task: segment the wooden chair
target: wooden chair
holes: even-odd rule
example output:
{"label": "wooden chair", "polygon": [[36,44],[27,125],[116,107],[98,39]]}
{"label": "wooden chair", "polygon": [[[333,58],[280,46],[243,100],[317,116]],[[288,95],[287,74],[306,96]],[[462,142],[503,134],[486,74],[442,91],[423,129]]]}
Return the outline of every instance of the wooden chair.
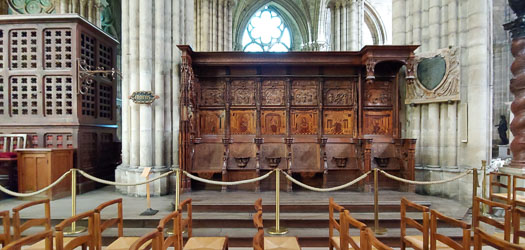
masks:
{"label": "wooden chair", "polygon": [[[511,185],[511,180],[510,175],[502,173],[492,172],[489,175],[489,200],[493,201],[493,200],[497,199],[505,201],[506,204],[511,204],[511,198],[512,200],[511,194],[512,190]],[[499,192],[495,193],[493,189],[494,187],[505,188],[507,192]],[[500,183],[497,179],[497,177],[502,177],[506,178],[507,182],[507,184]],[[490,213],[492,213],[492,209],[491,208]]]}
{"label": "wooden chair", "polygon": [[[401,249],[404,250],[407,246],[419,250],[429,250],[429,225],[430,221],[429,214],[430,210],[428,207],[417,204],[410,201],[403,197],[401,200],[401,209],[400,207],[401,223],[400,229],[401,233]],[[406,216],[407,208],[411,208],[416,210],[422,213],[422,225],[415,220]],[[408,226],[415,228],[421,232],[421,235],[414,235],[406,236],[406,227]]]}
{"label": "wooden chair", "polygon": [[[161,249],[168,249],[169,247],[173,247],[177,250],[183,249],[182,229],[181,224],[181,217],[180,212],[178,209],[161,219],[157,227],[157,231],[161,235],[160,250]],[[164,239],[162,235],[164,235],[164,230],[170,221],[173,221],[173,234],[169,236]]]}
{"label": "wooden chair", "polygon": [[522,246],[515,244],[512,243],[488,234],[481,229],[479,228],[475,228],[474,239],[474,249],[477,250],[481,250],[483,246],[483,242],[484,243],[493,247],[497,249],[510,250],[521,250],[525,249]]}
{"label": "wooden chair", "polygon": [[[488,200],[478,197],[474,197],[474,201],[472,209],[472,227],[476,228],[480,227],[480,221],[495,227],[504,231],[503,233],[497,233],[492,236],[494,236],[505,240],[510,241],[512,210],[512,206]],[[504,209],[504,222],[501,222],[484,215],[481,211],[481,204],[485,204],[492,208],[493,207],[498,207]]]}
{"label": "wooden chair", "polygon": [[[444,215],[440,213],[435,210],[431,210],[430,233],[430,249],[433,250],[437,249],[437,245],[438,241],[443,243],[449,247],[456,250],[463,250],[470,249],[470,237],[471,239],[470,230],[470,225],[462,221],[457,220]],[[461,245],[452,239],[444,235],[437,233],[437,221],[440,220],[457,227],[461,228],[463,232],[463,240]]]}
{"label": "wooden chair", "polygon": [[258,210],[253,217],[253,221],[254,225],[258,232],[254,236],[252,244],[254,249],[261,250],[267,249],[276,250],[286,250],[301,249],[299,245],[296,237],[264,237],[264,229],[262,215],[263,214],[262,210]]}
{"label": "wooden chair", "polygon": [[376,249],[379,250],[392,250],[392,248],[386,245],[380,241],[376,238],[374,233],[370,228],[366,228],[365,231],[366,246],[366,250]]}
{"label": "wooden chair", "polygon": [[520,206],[525,207],[525,196],[517,194],[517,192],[525,192],[525,187],[521,187],[518,183],[518,180],[523,180],[524,183],[525,181],[525,177],[521,176],[514,175],[513,178],[512,187],[512,205],[515,206]]}
{"label": "wooden chair", "polygon": [[[43,200],[33,201],[18,206],[12,209],[13,213],[13,223],[14,239],[16,240],[21,238],[21,234],[28,229],[35,226],[44,226],[46,231],[51,229],[50,206],[50,202],[48,198]],[[40,218],[28,219],[25,223],[21,224],[20,219],[20,212],[25,209],[31,207],[37,206],[38,205],[44,205],[44,217]]]}
{"label": "wooden chair", "polygon": [[262,198],[258,198],[260,199],[257,199],[254,205],[255,210],[258,211],[260,211],[258,210],[262,211]]}
{"label": "wooden chair", "polygon": [[157,230],[159,229],[156,229],[151,232],[137,239],[129,248],[129,250],[141,250],[145,249],[160,250],[162,249],[162,244],[163,240],[162,233]]}
{"label": "wooden chair", "polygon": [[[513,210],[512,226],[513,226],[512,242],[521,246],[525,248],[525,230],[521,230],[520,226],[521,217],[525,217],[525,210],[520,208],[514,207]],[[522,244],[519,240],[523,240]]]}
{"label": "wooden chair", "polygon": [[40,241],[46,242],[45,246],[45,250],[52,250],[53,248],[52,244],[53,238],[53,231],[50,229],[34,234],[24,237],[12,242],[3,248],[1,249],[6,250],[19,250],[23,247],[28,245],[32,245]]}
{"label": "wooden chair", "polygon": [[[349,212],[341,206],[334,202],[332,196],[329,200],[329,247],[331,250],[335,248],[336,249],[346,250],[351,248],[356,249],[361,249],[360,243],[365,241],[364,234],[365,224],[358,221],[351,217]],[[349,226],[351,225],[359,229],[361,233],[359,236],[349,236]],[[339,212],[339,223],[335,218],[334,213]],[[339,232],[339,236],[334,236],[334,229]]]}
{"label": "wooden chair", "polygon": [[3,234],[0,234],[0,245],[1,243],[3,248],[4,247],[9,243],[11,239],[10,228],[10,215],[8,210],[4,211],[0,211],[0,217],[2,218],[3,230]]}
{"label": "wooden chair", "polygon": [[[189,250],[198,249],[228,249],[228,237],[192,237],[192,209],[191,198],[189,198],[180,203],[178,209],[181,219],[180,218],[181,226],[181,234],[185,228],[188,235],[188,239],[183,249]],[[185,219],[183,217],[184,207],[186,207],[186,213],[187,215]]]}
{"label": "wooden chair", "polygon": [[[97,238],[97,234],[95,229],[94,220],[94,210],[86,212],[71,217],[62,221],[62,222],[55,226],[55,241],[57,250],[72,250],[80,246],[85,250],[87,246],[90,249],[94,249]],[[68,226],[70,226],[72,222],[76,222],[80,220],[86,218],[88,219],[88,226],[87,231],[88,232],[74,238],[68,242],[64,242],[64,229]]]}
{"label": "wooden chair", "polygon": [[[111,250],[120,249],[128,249],[134,242],[141,237],[123,237],[123,216],[122,199],[120,198],[114,200],[108,201],[99,205],[99,206],[94,209],[94,219],[95,219],[94,223],[97,228],[96,230],[97,238],[95,247],[98,250],[102,249],[102,233],[107,229],[112,226],[116,225],[118,229],[118,238],[106,247],[105,249],[113,249]],[[112,205],[116,205],[117,211],[117,217],[107,219],[102,222],[101,215],[102,210]]]}

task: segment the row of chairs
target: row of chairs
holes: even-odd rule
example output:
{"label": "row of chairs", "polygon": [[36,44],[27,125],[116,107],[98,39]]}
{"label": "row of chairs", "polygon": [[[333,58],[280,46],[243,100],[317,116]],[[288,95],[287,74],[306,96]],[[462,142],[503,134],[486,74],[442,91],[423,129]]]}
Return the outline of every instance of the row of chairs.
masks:
{"label": "row of chairs", "polygon": [[[518,192],[525,192],[525,187],[519,185],[520,180],[521,181],[525,182],[525,177],[496,172],[491,172],[489,175],[489,184],[490,182],[489,191],[489,200],[498,200],[505,201],[506,204],[514,206],[525,206],[525,196],[519,194]],[[493,188],[505,189],[505,192],[500,192],[502,191],[495,192]],[[493,212],[491,208],[491,213]]]}
{"label": "row of chairs", "polygon": [[[402,197],[401,204],[401,249],[409,247],[420,250],[449,249],[470,249],[471,243],[471,225],[466,223],[444,215],[435,210],[431,210],[427,207],[412,202]],[[472,227],[474,230],[474,249],[481,249],[484,243],[500,249],[525,249],[525,244],[519,244],[520,238],[525,236],[525,231],[520,231],[520,220],[521,216],[525,215],[525,210],[500,203],[477,197],[474,200],[472,214]],[[451,225],[462,229],[462,240],[461,244],[446,236],[437,232],[437,227],[438,221],[442,221]],[[504,222],[501,222],[483,214],[480,209],[483,204],[492,207],[499,207],[505,210]],[[407,209],[415,210],[422,213],[422,223],[419,223],[415,220],[406,216]],[[480,226],[480,222],[490,225],[498,229],[503,230],[503,233],[487,234]],[[418,235],[406,235],[406,227],[416,228],[422,233]],[[511,234],[511,225],[513,225],[513,242],[510,242]]]}

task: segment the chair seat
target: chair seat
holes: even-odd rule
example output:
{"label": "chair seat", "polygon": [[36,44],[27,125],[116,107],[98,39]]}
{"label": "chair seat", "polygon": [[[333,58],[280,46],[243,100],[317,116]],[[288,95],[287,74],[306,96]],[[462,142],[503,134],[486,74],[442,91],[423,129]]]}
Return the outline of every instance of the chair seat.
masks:
{"label": "chair seat", "polygon": [[[416,236],[406,236],[405,235],[404,240],[413,246],[420,249],[423,249],[423,237],[422,235],[418,235]],[[443,243],[439,241],[437,241],[436,244],[436,249],[450,249],[450,247]],[[429,246],[428,246],[430,249],[430,242],[429,240]]]}
{"label": "chair seat", "polygon": [[[45,240],[42,240],[30,246],[26,246],[22,249],[27,250],[25,249],[32,250],[44,250],[45,248]],[[64,245],[76,238],[74,237],[64,237],[63,239],[63,243]],[[53,248],[56,248],[56,239],[57,238],[53,237]]]}
{"label": "chair seat", "polygon": [[264,237],[264,249],[273,250],[294,250],[301,249],[298,242],[296,237],[280,237],[276,236],[278,237]]}
{"label": "chair seat", "polygon": [[195,249],[206,250],[220,249],[224,249],[226,248],[226,244],[227,242],[225,237],[191,237],[184,246],[183,250],[191,250]]}
{"label": "chair seat", "polygon": [[[500,239],[503,239],[504,241],[504,233],[496,233],[492,234],[492,235]],[[525,247],[525,239],[524,237],[520,237],[519,244],[520,246]],[[513,234],[510,234],[510,241],[513,242]]]}
{"label": "chair seat", "polygon": [[[119,237],[118,239],[114,241],[104,249],[119,250],[125,250],[129,249],[132,244],[140,238],[141,237]],[[150,243],[143,245],[146,246],[142,248],[140,249],[145,249],[148,247],[145,247]]]}
{"label": "chair seat", "polygon": [[[340,237],[338,236],[333,236],[335,237],[331,237],[331,239],[333,243],[336,248],[337,249],[341,249],[340,244]],[[351,237],[355,243],[356,243],[358,247],[362,247],[360,245],[360,236],[351,236]],[[349,249],[353,249],[352,245],[349,242]],[[372,247],[372,249],[377,249],[374,247]]]}

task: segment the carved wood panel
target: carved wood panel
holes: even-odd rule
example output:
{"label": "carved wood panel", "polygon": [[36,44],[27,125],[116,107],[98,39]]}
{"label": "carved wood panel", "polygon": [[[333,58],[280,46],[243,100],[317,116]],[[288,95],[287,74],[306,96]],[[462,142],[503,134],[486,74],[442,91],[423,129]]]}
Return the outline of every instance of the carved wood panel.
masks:
{"label": "carved wood panel", "polygon": [[255,105],[255,81],[253,80],[234,80],[232,81],[231,92],[231,101],[232,105]]}
{"label": "carved wood panel", "polygon": [[367,110],[369,111],[364,111],[363,128],[363,134],[372,135],[392,135],[393,130],[392,129],[393,124],[392,123],[392,111],[390,110],[377,111],[373,111]]}
{"label": "carved wood panel", "polygon": [[224,103],[225,82],[222,80],[215,81],[207,80],[201,80],[201,93],[200,104],[203,106],[223,106],[225,102]]}
{"label": "carved wood panel", "polygon": [[200,130],[201,134],[208,135],[219,135],[224,134],[225,120],[225,110],[201,110],[199,114],[200,120]]}
{"label": "carved wood panel", "polygon": [[262,134],[269,135],[284,135],[286,132],[286,111],[282,110],[263,110],[261,113],[261,126]]}
{"label": "carved wood panel", "polygon": [[316,80],[293,80],[292,85],[292,105],[318,105],[318,85]]}
{"label": "carved wood panel", "polygon": [[318,128],[318,110],[291,110],[291,126],[293,134],[299,134],[310,135],[317,134]]}
{"label": "carved wood panel", "polygon": [[364,106],[392,106],[393,102],[393,96],[392,83],[385,81],[373,81],[366,84],[365,94],[364,99]]}
{"label": "carved wood panel", "polygon": [[323,126],[324,130],[324,134],[335,135],[352,135],[354,128],[354,112],[351,110],[336,111],[330,110],[325,110],[324,113]]}
{"label": "carved wood panel", "polygon": [[233,110],[235,111],[231,111],[230,124],[231,133],[234,134],[255,134],[256,132],[256,122],[255,111],[253,110]]}
{"label": "carved wood panel", "polygon": [[285,103],[285,80],[264,80],[262,84],[262,105],[284,105]]}
{"label": "carved wood panel", "polygon": [[333,106],[352,105],[355,103],[355,84],[356,84],[355,80],[327,80],[324,84],[324,88],[323,92],[324,98],[324,104],[329,106]]}
{"label": "carved wood panel", "polygon": [[292,144],[292,168],[296,171],[320,171],[320,156],[319,158],[320,150],[318,144],[301,143],[299,144]]}

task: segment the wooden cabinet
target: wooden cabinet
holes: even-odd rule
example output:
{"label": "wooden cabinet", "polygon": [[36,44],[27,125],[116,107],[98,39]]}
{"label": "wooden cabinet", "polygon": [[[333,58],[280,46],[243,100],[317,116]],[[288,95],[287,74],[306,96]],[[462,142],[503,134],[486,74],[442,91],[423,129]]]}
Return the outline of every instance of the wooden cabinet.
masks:
{"label": "wooden cabinet", "polygon": [[[18,188],[19,192],[34,192],[48,186],[73,167],[73,157],[74,149],[61,149],[46,148],[42,149],[24,149],[16,150],[18,157]],[[59,183],[53,188],[39,195],[31,197],[31,199],[39,199],[44,198],[57,199],[70,195],[71,182],[71,178],[67,177]]]}

